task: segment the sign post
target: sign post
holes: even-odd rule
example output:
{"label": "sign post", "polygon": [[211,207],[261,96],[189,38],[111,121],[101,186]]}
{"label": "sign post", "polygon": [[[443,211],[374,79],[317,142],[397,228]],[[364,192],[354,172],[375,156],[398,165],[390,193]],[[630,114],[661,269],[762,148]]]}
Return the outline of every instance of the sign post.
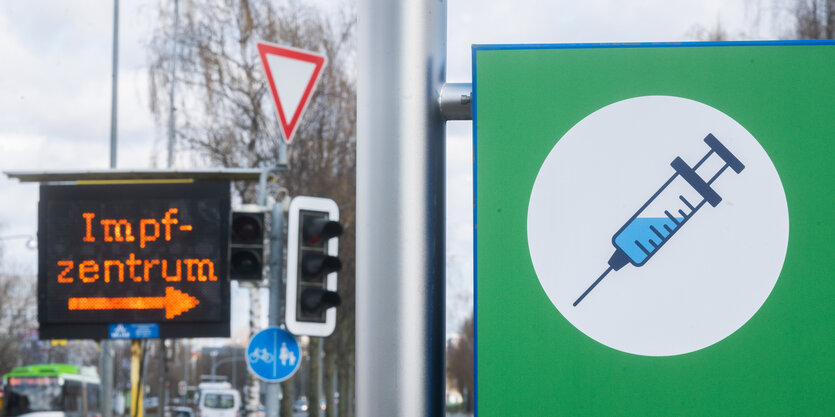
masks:
{"label": "sign post", "polygon": [[835,85],[830,72],[835,63],[834,41],[605,45],[522,45],[476,46],[473,50],[475,160],[476,334],[477,414],[483,416],[517,415],[520,404],[543,415],[815,415],[832,413],[833,357],[819,346],[830,346],[835,333],[830,317],[835,314],[835,285],[826,272],[835,268],[832,222],[817,220],[829,216],[833,205],[832,182]]}
{"label": "sign post", "polygon": [[447,2],[431,0],[413,1],[363,0],[359,2],[358,52],[357,145],[356,276],[361,277],[356,284],[356,356],[357,414],[370,417],[399,416],[443,416],[445,412],[444,326],[445,298],[445,122],[437,101],[446,79],[446,26]]}

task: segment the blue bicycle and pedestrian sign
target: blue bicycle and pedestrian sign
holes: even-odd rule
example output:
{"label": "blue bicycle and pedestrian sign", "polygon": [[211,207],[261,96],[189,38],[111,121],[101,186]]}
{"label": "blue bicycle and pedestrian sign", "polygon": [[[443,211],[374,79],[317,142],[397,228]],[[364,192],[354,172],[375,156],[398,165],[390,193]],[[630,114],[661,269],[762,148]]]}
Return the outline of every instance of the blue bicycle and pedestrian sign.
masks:
{"label": "blue bicycle and pedestrian sign", "polygon": [[301,353],[299,345],[294,336],[289,332],[280,328],[275,327],[262,330],[251,339],[248,346],[246,360],[251,371],[260,379],[270,382],[280,382],[289,378],[298,370],[301,359]]}

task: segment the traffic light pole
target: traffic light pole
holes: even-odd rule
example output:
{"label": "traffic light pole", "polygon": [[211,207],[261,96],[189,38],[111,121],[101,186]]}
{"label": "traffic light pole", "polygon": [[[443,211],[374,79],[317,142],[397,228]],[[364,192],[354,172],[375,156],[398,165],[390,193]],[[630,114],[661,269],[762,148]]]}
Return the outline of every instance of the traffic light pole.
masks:
{"label": "traffic light pole", "polygon": [[359,64],[358,93],[356,287],[356,356],[357,415],[369,417],[408,416],[444,416],[445,280],[445,126],[438,100],[445,81],[446,31],[446,1],[361,0],[359,4]]}
{"label": "traffic light pole", "polygon": [[[269,271],[269,296],[268,327],[278,327],[280,324],[280,313],[282,297],[281,293],[283,272],[283,264],[284,238],[283,234],[285,222],[283,209],[283,205],[279,202],[273,204],[272,211],[270,234]],[[280,383],[267,383],[266,410],[266,417],[279,417],[279,403]]]}
{"label": "traffic light pole", "polygon": [[[246,395],[245,400],[246,417],[256,417],[260,400],[260,381],[256,375],[252,372],[247,373]],[[257,286],[253,286],[250,290],[250,301],[249,324],[250,332],[249,339],[251,340],[261,329],[260,313],[261,309],[260,302],[260,291]]]}

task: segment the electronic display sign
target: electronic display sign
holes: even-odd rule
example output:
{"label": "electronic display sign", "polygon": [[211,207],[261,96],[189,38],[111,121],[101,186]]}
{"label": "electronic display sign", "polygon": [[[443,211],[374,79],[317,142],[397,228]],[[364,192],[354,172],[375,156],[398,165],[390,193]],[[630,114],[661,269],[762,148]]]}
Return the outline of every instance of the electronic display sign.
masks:
{"label": "electronic display sign", "polygon": [[39,230],[38,315],[41,338],[108,338],[111,324],[157,323],[160,337],[229,337],[229,285],[227,269],[230,201],[229,183],[225,181],[208,182],[81,185],[40,185]]}

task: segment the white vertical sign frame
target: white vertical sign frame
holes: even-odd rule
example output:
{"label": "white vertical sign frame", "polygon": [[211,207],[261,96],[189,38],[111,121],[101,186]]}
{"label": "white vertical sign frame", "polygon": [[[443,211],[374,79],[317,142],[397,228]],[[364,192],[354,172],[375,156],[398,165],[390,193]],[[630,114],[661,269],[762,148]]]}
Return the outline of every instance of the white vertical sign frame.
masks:
{"label": "white vertical sign frame", "polygon": [[[285,295],[286,315],[285,322],[288,330],[295,335],[303,335],[323,337],[329,336],[335,330],[336,318],[336,308],[329,308],[326,312],[326,318],[325,323],[315,323],[298,321],[296,316],[298,283],[300,278],[298,274],[298,257],[300,245],[299,239],[300,221],[300,210],[307,210],[328,213],[328,220],[339,221],[339,210],[335,201],[326,198],[299,196],[292,199],[289,207],[288,230],[287,273],[287,279]],[[337,292],[337,271],[327,274],[326,283],[326,290]],[[338,256],[338,239],[332,238],[327,241],[327,255],[332,256]]]}

